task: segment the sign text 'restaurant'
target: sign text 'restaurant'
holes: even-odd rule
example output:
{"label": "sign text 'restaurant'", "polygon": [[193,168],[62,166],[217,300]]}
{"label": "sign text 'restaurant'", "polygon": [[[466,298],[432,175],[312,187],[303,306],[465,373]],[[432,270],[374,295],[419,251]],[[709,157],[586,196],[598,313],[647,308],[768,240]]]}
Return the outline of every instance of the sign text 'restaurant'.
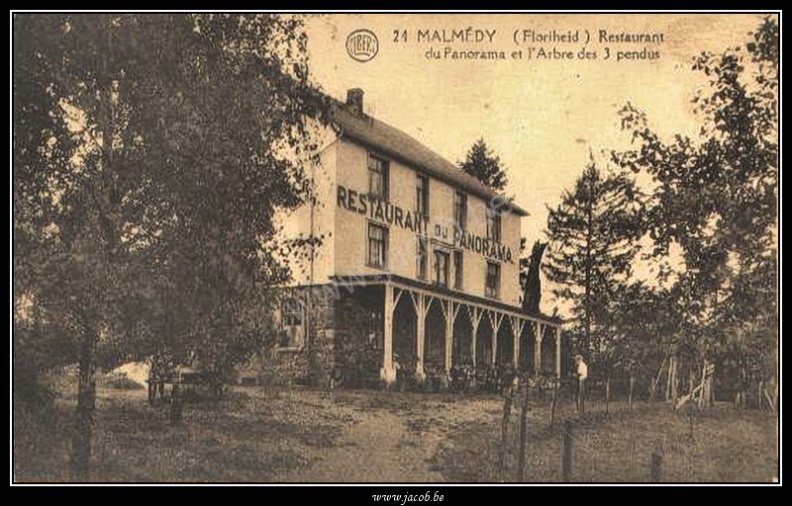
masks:
{"label": "sign text 'restaurant'", "polygon": [[[409,230],[419,235],[429,235],[430,230],[428,217],[404,209],[399,206],[370,195],[337,185],[337,206],[369,217],[370,219]],[[496,241],[473,234],[467,231],[455,230],[453,234],[454,246],[475,252],[491,259],[513,263],[513,254],[510,248]],[[434,228],[436,236],[448,237],[447,228],[437,224]]]}

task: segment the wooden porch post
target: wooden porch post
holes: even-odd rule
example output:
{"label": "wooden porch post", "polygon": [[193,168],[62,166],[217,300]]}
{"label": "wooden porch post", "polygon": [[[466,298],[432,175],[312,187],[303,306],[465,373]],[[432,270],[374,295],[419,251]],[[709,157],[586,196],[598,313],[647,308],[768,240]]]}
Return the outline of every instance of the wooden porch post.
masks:
{"label": "wooden porch post", "polygon": [[468,312],[471,320],[472,332],[471,347],[472,345],[471,355],[474,369],[476,366],[477,335],[477,331],[481,318],[481,314],[480,309],[474,306],[472,308],[472,312],[470,306],[468,306]]}
{"label": "wooden porch post", "polygon": [[383,365],[381,373],[381,377],[386,384],[390,384],[394,382],[396,378],[396,372],[393,366],[393,323],[394,301],[394,290],[392,284],[388,283],[385,286],[384,309],[384,322]]}
{"label": "wooden porch post", "polygon": [[490,324],[492,332],[491,347],[492,356],[491,359],[491,363],[494,367],[497,363],[497,340],[499,329],[504,318],[504,314],[497,313],[493,311],[490,311]]}
{"label": "wooden porch post", "polygon": [[[495,319],[493,319],[494,312],[490,311],[489,317],[490,321],[491,333],[491,365],[496,366],[497,342],[497,330],[495,322]],[[497,318],[497,316],[494,317]]]}
{"label": "wooden porch post", "polygon": [[516,371],[519,367],[520,343],[521,323],[519,319],[515,317],[511,317],[512,322],[513,342],[513,365]]}
{"label": "wooden porch post", "polygon": [[425,296],[421,293],[417,293],[417,300],[413,299],[416,310],[416,323],[417,327],[416,332],[416,377],[419,381],[423,381],[426,377],[424,367],[425,333],[426,305],[426,301]]}
{"label": "wooden porch post", "polygon": [[512,315],[512,333],[514,336],[514,369],[516,370],[520,368],[520,337],[522,334],[523,327],[525,327],[525,320]]}
{"label": "wooden porch post", "polygon": [[455,313],[454,302],[450,299],[443,305],[446,323],[445,330],[445,349],[444,364],[446,373],[450,372],[452,365],[452,356],[453,334],[454,319]]}

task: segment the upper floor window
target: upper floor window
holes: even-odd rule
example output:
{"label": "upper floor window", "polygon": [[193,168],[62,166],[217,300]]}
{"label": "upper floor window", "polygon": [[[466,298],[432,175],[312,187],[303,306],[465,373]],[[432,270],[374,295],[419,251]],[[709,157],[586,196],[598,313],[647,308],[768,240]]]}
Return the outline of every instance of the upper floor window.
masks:
{"label": "upper floor window", "polygon": [[419,173],[416,178],[416,213],[420,216],[429,217],[429,178]]}
{"label": "upper floor window", "polygon": [[486,211],[486,235],[487,239],[497,242],[501,242],[501,216],[499,212],[487,206]]}
{"label": "upper floor window", "polygon": [[388,162],[369,154],[368,161],[369,183],[369,193],[371,196],[386,200],[388,199],[388,191],[389,187],[388,182],[388,175],[389,169]]}
{"label": "upper floor window", "polygon": [[448,286],[449,276],[449,253],[440,249],[436,249],[434,252],[435,267],[434,274],[434,282],[441,286]]}
{"label": "upper floor window", "polygon": [[463,269],[464,266],[463,261],[463,252],[460,250],[455,250],[453,254],[454,268],[454,288],[459,289],[463,288],[463,282],[464,278]]}
{"label": "upper floor window", "polygon": [[422,279],[426,279],[427,275],[428,254],[427,249],[427,239],[422,236],[418,236],[417,239],[416,262],[416,273],[418,278]]}
{"label": "upper floor window", "polygon": [[463,231],[466,229],[467,213],[467,195],[458,191],[454,195],[454,208],[453,212],[455,228],[459,231]]}
{"label": "upper floor window", "polygon": [[373,267],[386,268],[387,264],[388,232],[388,228],[372,223],[368,223],[368,252],[367,256],[368,264]]}
{"label": "upper floor window", "polygon": [[499,296],[501,270],[501,266],[497,263],[491,262],[487,262],[487,266],[485,286],[485,294],[487,297],[498,298]]}

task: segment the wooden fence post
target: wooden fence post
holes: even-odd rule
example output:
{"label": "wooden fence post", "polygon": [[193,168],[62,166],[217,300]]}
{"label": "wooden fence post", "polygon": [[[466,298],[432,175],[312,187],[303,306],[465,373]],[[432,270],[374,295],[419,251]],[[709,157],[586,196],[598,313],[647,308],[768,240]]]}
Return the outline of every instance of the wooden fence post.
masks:
{"label": "wooden fence post", "polygon": [[764,409],[763,408],[763,403],[764,405],[763,399],[762,392],[764,388],[764,381],[760,380],[758,385],[757,400],[758,398],[757,407],[760,410]]}
{"label": "wooden fence post", "polygon": [[504,390],[504,400],[502,424],[501,452],[500,461],[500,467],[503,471],[504,467],[505,469],[508,441],[508,428],[510,417],[513,400],[514,390],[510,387]]}
{"label": "wooden fence post", "polygon": [[182,423],[183,401],[179,382],[174,382],[171,393],[170,420],[171,424],[176,425]]}
{"label": "wooden fence post", "polygon": [[632,411],[633,407],[633,400],[634,380],[634,376],[632,375],[630,376],[629,385],[629,395],[628,400],[629,410]]}
{"label": "wooden fence post", "polygon": [[572,423],[569,419],[563,421],[563,436],[562,459],[562,481],[566,483],[571,482],[572,454],[572,447],[573,443],[572,438]]}
{"label": "wooden fence post", "polygon": [[526,380],[524,390],[523,404],[520,419],[520,435],[519,448],[518,471],[517,481],[522,482],[524,481],[526,461],[525,449],[527,440],[527,425],[528,403],[529,385]]}
{"label": "wooden fence post", "polygon": [[558,387],[554,387],[552,391],[552,396],[550,414],[550,429],[552,429],[554,425],[554,421],[556,408],[557,404],[557,395]]}
{"label": "wooden fence post", "polygon": [[662,456],[656,452],[651,453],[650,468],[650,481],[654,483],[660,482],[661,480]]}

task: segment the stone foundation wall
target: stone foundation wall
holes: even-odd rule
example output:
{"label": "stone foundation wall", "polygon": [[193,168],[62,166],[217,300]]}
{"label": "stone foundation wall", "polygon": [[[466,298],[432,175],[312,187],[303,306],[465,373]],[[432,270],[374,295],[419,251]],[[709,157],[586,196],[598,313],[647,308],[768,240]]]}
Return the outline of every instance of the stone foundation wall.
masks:
{"label": "stone foundation wall", "polygon": [[279,385],[304,384],[315,386],[326,386],[329,382],[333,367],[334,330],[335,314],[334,310],[336,297],[330,285],[319,285],[312,287],[296,287],[284,288],[279,296],[283,298],[290,297],[297,297],[303,302],[307,316],[306,334],[304,345],[298,349],[280,347],[276,344],[262,353],[257,363],[248,368],[247,376],[256,375],[255,380],[244,380],[248,383]]}

